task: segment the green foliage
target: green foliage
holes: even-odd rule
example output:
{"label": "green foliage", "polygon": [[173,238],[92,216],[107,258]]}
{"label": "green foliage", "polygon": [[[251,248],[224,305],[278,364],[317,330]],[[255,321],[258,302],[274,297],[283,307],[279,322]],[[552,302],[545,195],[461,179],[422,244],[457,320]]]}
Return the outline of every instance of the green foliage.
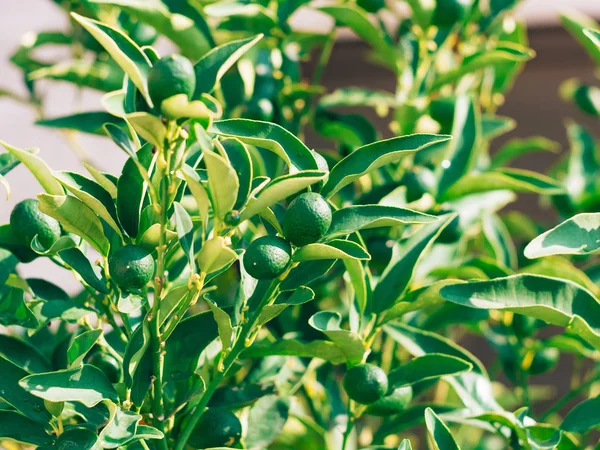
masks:
{"label": "green foliage", "polygon": [[[160,0],[99,0],[60,3],[71,18],[67,31],[29,34],[11,58],[26,79],[27,97],[1,92],[4,101],[19,101],[37,108],[39,126],[105,136],[128,155],[119,174],[104,173],[91,163],[84,164],[88,174],[52,170],[36,149],[20,149],[0,141],[0,181],[9,195],[13,169],[22,163],[41,185],[38,199],[19,203],[0,230],[0,414],[0,446],[31,445],[41,448],[77,449],[296,448],[348,450],[425,448],[454,449],[462,448],[561,449],[589,448],[599,424],[597,391],[600,326],[598,251],[599,159],[594,136],[579,124],[568,122],[569,154],[546,175],[514,167],[518,158],[531,152],[558,152],[557,144],[540,136],[508,141],[496,151],[495,139],[517,126],[512,119],[495,114],[524,64],[536,54],[527,46],[526,29],[512,13],[518,1],[407,0],[394,33],[382,18],[398,17],[395,2],[359,1],[324,5],[306,0],[269,2]],[[369,58],[399,81],[392,92],[347,86],[331,92],[319,84],[341,27],[348,27],[369,46]],[[102,91],[104,111],[84,111],[49,119],[38,86],[42,80]],[[51,261],[80,283],[80,291],[67,292],[47,279],[23,277],[20,266],[34,260]],[[560,88],[561,97],[592,117],[598,117],[598,88],[572,78]],[[560,225],[539,224],[516,211],[504,211],[522,193],[544,198],[540,204],[557,209]],[[600,63],[598,24],[570,13],[562,22],[596,62]],[[330,34],[297,31],[291,18],[301,6],[334,19]],[[564,354],[574,355],[577,363],[567,395],[557,398],[559,380],[536,376],[565,370]],[[37,50],[50,45],[72,50],[73,62],[37,60]],[[346,108],[373,108],[394,134],[384,141],[369,118]],[[328,139],[325,148],[313,149],[302,140],[313,131]],[[158,38],[170,40],[177,52],[165,57],[152,47]],[[316,56],[313,74],[301,63]],[[475,348],[490,369],[464,347]]]}

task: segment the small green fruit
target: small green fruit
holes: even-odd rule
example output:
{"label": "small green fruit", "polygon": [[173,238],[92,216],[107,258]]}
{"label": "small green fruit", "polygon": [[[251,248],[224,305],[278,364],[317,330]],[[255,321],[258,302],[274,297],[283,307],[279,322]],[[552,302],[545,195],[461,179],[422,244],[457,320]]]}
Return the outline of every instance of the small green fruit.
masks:
{"label": "small green fruit", "polygon": [[57,241],[61,234],[60,223],[53,218],[46,215],[39,210],[39,201],[34,199],[27,199],[17,204],[12,211],[10,217],[10,223],[13,233],[29,248],[33,239],[37,234],[39,243],[45,248],[49,248]]}
{"label": "small green fruit", "polygon": [[228,410],[223,408],[210,408],[204,412],[191,434],[188,443],[191,447],[198,449],[203,449],[217,447],[232,447],[238,444],[241,438],[242,428],[240,421],[235,414]]}
{"label": "small green fruit", "polygon": [[243,261],[244,267],[247,273],[254,278],[261,280],[274,279],[283,273],[287,268],[291,260],[291,246],[286,240],[276,236],[263,236],[253,241],[249,246],[244,255]]}
{"label": "small green fruit", "polygon": [[97,351],[88,357],[86,363],[94,366],[99,369],[104,373],[111,383],[118,383],[121,377],[121,369],[117,360],[111,355],[107,353],[101,351]]}
{"label": "small green fruit", "polygon": [[358,403],[368,405],[376,402],[386,394],[388,387],[388,379],[386,373],[380,368],[371,364],[360,364],[349,369],[346,374],[343,381],[344,388],[349,398],[350,398]]}
{"label": "small green fruit", "polygon": [[112,278],[120,288],[126,291],[131,290],[138,290],[144,287],[154,276],[155,266],[154,260],[148,251],[141,247],[134,245],[127,245],[120,248],[109,257],[109,272]]}
{"label": "small green fruit", "polygon": [[159,109],[163,101],[173,96],[180,94],[184,94],[190,99],[194,93],[196,84],[196,77],[193,65],[188,59],[183,56],[175,54],[164,57],[157,61],[149,72],[148,79],[148,88],[151,99],[155,107]]}
{"label": "small green fruit", "polygon": [[234,210],[226,213],[224,220],[225,224],[229,226],[236,226],[240,223],[241,219],[241,216],[239,212],[240,211]]}
{"label": "small green fruit", "polygon": [[378,416],[387,416],[400,413],[409,404],[413,397],[413,392],[411,386],[404,386],[394,390],[390,394],[383,397],[368,406],[367,414]]}
{"label": "small green fruit", "polygon": [[434,12],[432,24],[441,27],[451,27],[464,21],[470,13],[472,8],[473,0],[437,0],[436,7]]}
{"label": "small green fruit", "polygon": [[319,194],[310,192],[301,194],[292,201],[287,210],[284,216],[283,227],[285,237],[293,244],[300,247],[317,241],[323,237],[330,227],[332,219],[332,212],[330,207],[326,200]]}
{"label": "small green fruit", "polygon": [[534,375],[539,375],[547,372],[554,368],[558,362],[560,354],[558,349],[554,348],[543,348],[535,353],[534,357],[528,370],[529,374]]}
{"label": "small green fruit", "polygon": [[98,437],[93,431],[82,426],[77,426],[77,427],[66,429],[58,438],[56,442],[56,450],[90,450],[95,447]]}

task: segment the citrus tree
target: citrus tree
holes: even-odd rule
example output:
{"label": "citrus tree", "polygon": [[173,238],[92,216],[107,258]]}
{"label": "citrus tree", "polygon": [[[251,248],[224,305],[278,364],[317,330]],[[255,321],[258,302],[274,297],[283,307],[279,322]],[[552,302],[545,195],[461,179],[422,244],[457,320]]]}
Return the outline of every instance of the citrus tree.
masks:
{"label": "citrus tree", "polygon": [[[527,151],[553,151],[555,144],[540,137],[510,142],[492,154],[493,139],[515,127],[513,120],[495,114],[520,68],[534,54],[527,46],[524,26],[511,16],[515,1],[417,0],[398,2],[359,1],[324,6],[310,2],[217,2],[98,0],[62,2],[71,19],[72,31],[26,41],[12,60],[22,67],[43,126],[104,135],[128,156],[119,174],[109,174],[85,163],[86,174],[52,170],[36,151],[1,142],[0,179],[8,188],[9,172],[21,163],[35,175],[43,192],[16,205],[0,232],[0,441],[58,449],[314,448],[318,449],[435,448],[583,449],[589,431],[598,425],[597,399],[587,400],[561,419],[562,406],[595,383],[596,371],[541,415],[536,410],[529,377],[552,369],[561,350],[594,359],[598,342],[596,284],[570,260],[532,265],[522,258],[520,244],[539,232],[526,218],[503,210],[521,191],[548,196],[558,207],[574,197],[559,170],[550,177],[507,166]],[[340,27],[348,27],[369,45],[370,57],[398,79],[395,93],[351,87],[324,94],[320,82]],[[44,77],[106,91],[101,110],[47,119],[35,86]],[[527,258],[560,253],[590,253],[596,250],[594,215],[578,216],[528,244]],[[21,277],[19,267],[40,257],[58,265],[81,284],[81,291],[69,294],[51,280]],[[300,6],[333,18],[332,29],[325,35],[295,31],[290,18]],[[33,49],[51,42],[76,49],[73,63],[35,65]],[[464,345],[477,335],[498,353],[497,363],[487,367]],[[347,107],[373,108],[386,119],[393,136],[384,139],[371,122]],[[330,149],[310,149],[303,141],[308,128],[333,141]],[[547,342],[535,334],[546,323],[567,327],[569,331]],[[574,20],[572,29],[592,51],[595,36]],[[162,55],[152,45],[159,35],[179,49]],[[314,70],[304,75],[301,62],[315,52]],[[100,74],[113,82],[89,82],[90,74]],[[393,16],[397,33],[383,22]],[[575,213],[586,207],[570,200]],[[509,381],[499,381],[499,368]]]}

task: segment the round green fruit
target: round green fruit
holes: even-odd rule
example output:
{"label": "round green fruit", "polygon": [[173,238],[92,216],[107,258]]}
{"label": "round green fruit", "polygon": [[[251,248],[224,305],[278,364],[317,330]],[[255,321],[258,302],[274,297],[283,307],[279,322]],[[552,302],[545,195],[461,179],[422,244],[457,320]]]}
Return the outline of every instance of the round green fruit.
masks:
{"label": "round green fruit", "polygon": [[533,318],[523,315],[519,314],[515,314],[513,317],[512,325],[514,333],[518,338],[523,339],[531,336],[536,333],[537,327],[537,319]]}
{"label": "round green fruit", "polygon": [[117,360],[111,355],[107,353],[101,351],[97,351],[88,357],[86,363],[94,366],[99,369],[104,373],[111,383],[118,383],[121,377],[121,369]]}
{"label": "round green fruit", "polygon": [[232,447],[238,444],[241,438],[242,430],[241,424],[237,416],[227,409],[221,408],[210,408],[204,412],[191,434],[188,443],[191,447],[199,449],[218,447]]}
{"label": "round green fruit", "polygon": [[239,212],[240,211],[234,210],[226,213],[224,220],[225,224],[229,226],[236,226],[240,223],[241,219],[241,216]]}
{"label": "round green fruit", "polygon": [[268,236],[261,237],[253,241],[249,246],[244,255],[243,260],[244,267],[247,273],[254,278],[262,280],[274,279],[283,273],[287,268],[291,260],[291,246],[286,240],[276,236]]}
{"label": "round green fruit", "polygon": [[59,239],[61,232],[59,223],[53,218],[46,215],[39,210],[39,201],[34,199],[27,199],[17,204],[12,211],[10,217],[10,225],[13,232],[28,248],[36,234],[40,243],[45,248],[49,248]]}
{"label": "round green fruit", "polygon": [[121,289],[126,290],[138,290],[144,287],[154,276],[155,266],[154,260],[149,252],[143,248],[135,245],[127,245],[120,248],[109,257],[109,271],[112,278]]}
{"label": "round green fruit", "polygon": [[89,429],[81,426],[67,429],[58,438],[56,442],[56,450],[90,450],[95,447],[95,445],[98,439],[96,433]]}
{"label": "round green fruit", "polygon": [[409,404],[413,397],[413,392],[411,386],[405,386],[396,389],[389,394],[381,398],[368,406],[367,413],[376,416],[387,416],[399,413]]}
{"label": "round green fruit", "polygon": [[470,13],[472,8],[473,0],[437,0],[436,7],[433,16],[432,24],[441,27],[451,27],[464,21]]}
{"label": "round green fruit", "polygon": [[534,357],[528,370],[529,374],[534,375],[539,375],[547,372],[554,368],[558,362],[560,354],[558,349],[554,348],[545,348],[536,352]]}
{"label": "round green fruit", "polygon": [[332,212],[330,207],[326,200],[319,194],[310,192],[301,194],[292,201],[287,210],[284,216],[283,227],[285,237],[293,244],[300,247],[317,241],[323,237],[330,227],[332,219]]}
{"label": "round green fruit", "polygon": [[175,95],[184,94],[189,98],[194,94],[196,83],[196,78],[194,68],[191,62],[183,56],[175,54],[164,57],[157,61],[149,72],[148,79],[148,88],[151,100],[156,108],[160,108],[163,101]]}
{"label": "round green fruit", "polygon": [[380,368],[371,364],[360,364],[349,369],[346,374],[343,381],[344,388],[349,398],[361,404],[369,405],[376,402],[382,398],[386,394],[388,387],[388,378],[384,371]]}

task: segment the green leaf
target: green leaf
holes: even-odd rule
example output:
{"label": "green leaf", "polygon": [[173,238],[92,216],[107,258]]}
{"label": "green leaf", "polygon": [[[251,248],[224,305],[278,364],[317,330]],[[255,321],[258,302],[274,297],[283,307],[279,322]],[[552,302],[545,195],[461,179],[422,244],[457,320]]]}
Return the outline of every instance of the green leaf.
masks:
{"label": "green leaf", "polygon": [[236,201],[233,208],[238,211],[246,204],[252,188],[253,172],[252,160],[248,150],[243,143],[236,139],[224,139],[221,143],[228,157],[230,165],[234,168],[239,182]]}
{"label": "green leaf", "polygon": [[69,347],[67,353],[69,364],[69,368],[75,368],[81,366],[85,357],[94,346],[102,334],[102,329],[95,329],[93,330],[85,331],[74,338]]}
{"label": "green leaf", "polygon": [[433,442],[435,450],[460,450],[460,448],[456,442],[449,429],[446,425],[435,413],[430,407],[425,410],[425,418],[428,434]]}
{"label": "green leaf", "polygon": [[556,142],[540,136],[537,136],[524,139],[512,139],[505,144],[492,156],[491,165],[492,168],[496,168],[506,166],[515,159],[523,155],[533,152],[543,152],[558,153],[561,145]]}
{"label": "green leaf", "polygon": [[366,12],[361,8],[351,5],[336,5],[334,6],[328,6],[319,8],[319,10],[331,16],[340,24],[348,27],[363,40],[371,45],[380,57],[390,66],[396,68],[397,51],[386,36],[385,32],[380,28],[375,27],[370,21]]}
{"label": "green leaf", "polygon": [[270,9],[260,4],[254,3],[246,3],[233,0],[223,0],[209,5],[204,8],[204,13],[212,17],[225,19],[240,18],[246,26],[252,29],[275,29],[278,25],[274,14]]}
{"label": "green leaf", "polygon": [[594,346],[600,349],[600,302],[587,290],[573,282],[555,278],[524,274],[484,281],[457,284],[444,287],[441,291],[441,295],[449,301],[473,308],[505,310],[514,312],[543,320],[551,324],[565,327],[577,334]]}
{"label": "green leaf", "polygon": [[166,127],[159,118],[151,114],[144,112],[136,112],[126,116],[127,120],[139,136],[153,145],[154,147],[161,148],[165,145],[165,141],[167,132]]}
{"label": "green leaf", "polygon": [[293,259],[295,262],[299,262],[317,260],[340,259],[348,259],[369,260],[370,256],[366,250],[358,244],[351,241],[337,239],[324,243],[317,243],[305,245],[294,252]]}
{"label": "green leaf", "polygon": [[395,253],[375,288],[372,296],[374,312],[380,313],[392,307],[398,301],[409,286],[416,270],[417,265],[421,258],[444,228],[454,219],[454,215],[450,216],[446,215],[442,220],[426,225],[406,241],[402,247],[402,251]]}
{"label": "green leaf", "polygon": [[298,173],[280,176],[269,182],[258,194],[255,198],[250,198],[241,213],[241,219],[246,220],[262,212],[267,208],[316,183],[324,179],[326,173],[315,171],[304,171]]}
{"label": "green leaf", "polygon": [[178,234],[180,244],[184,252],[188,257],[190,268],[195,273],[194,252],[194,232],[192,220],[188,213],[180,203],[174,202],[174,209],[177,234]]}
{"label": "green leaf", "polygon": [[138,236],[141,210],[143,209],[146,195],[148,187],[139,169],[144,169],[150,173],[154,165],[154,161],[151,144],[145,144],[136,154],[136,159],[130,157],[125,163],[118,181],[117,188],[117,210],[119,221],[129,236],[134,237]]}
{"label": "green leaf", "polygon": [[390,389],[394,389],[400,387],[410,385],[424,381],[438,378],[443,376],[456,375],[471,370],[473,365],[465,360],[454,356],[437,353],[428,353],[428,354],[418,357],[392,371],[388,374],[388,378]]}
{"label": "green leaf", "polygon": [[84,17],[72,11],[71,16],[99,42],[128,76],[147,101],[148,105],[153,106],[152,102],[148,93],[147,78],[149,72],[151,68],[151,64],[148,58],[142,50],[126,35],[122,32],[98,21]]}
{"label": "green leaf", "polygon": [[36,422],[43,423],[48,423],[51,417],[44,405],[44,401],[23,390],[19,385],[19,380],[29,375],[26,371],[0,356],[0,372],[2,375],[0,378],[0,398],[26,416]]}
{"label": "green leaf", "polygon": [[[214,114],[204,101],[196,100],[192,101],[189,100],[187,94],[177,94],[165,100],[161,103],[161,111],[165,117],[167,117],[172,120],[182,119],[183,118],[188,119],[192,118],[194,119],[203,126],[208,126],[212,116]],[[206,94],[203,94],[203,100],[206,98]],[[218,115],[222,114],[218,108]]]}
{"label": "green leaf", "polygon": [[242,358],[262,358],[275,355],[286,356],[293,356],[311,358],[317,358],[328,361],[334,364],[341,364],[347,361],[347,357],[343,350],[333,342],[321,340],[314,340],[309,342],[305,342],[293,339],[281,339],[274,342],[268,341],[261,341],[244,350],[241,355]]}
{"label": "green leaf", "polygon": [[35,348],[26,342],[11,336],[0,334],[0,356],[29,373],[45,372],[51,370],[51,366],[48,360]]}
{"label": "green leaf", "polygon": [[[143,372],[147,359],[151,360],[151,356],[147,351],[150,344],[150,325],[146,319],[134,331],[131,336],[127,345],[123,359],[124,378],[127,386],[131,388],[134,387],[137,381],[143,378]],[[150,386],[148,379],[148,385],[146,388]]]}
{"label": "green leaf", "polygon": [[45,214],[56,219],[66,231],[74,233],[84,239],[104,256],[108,255],[110,244],[107,238],[104,234],[103,228],[99,218],[93,211],[82,202],[75,197],[60,195],[38,194],[39,209]]}
{"label": "green leaf", "polygon": [[329,94],[322,96],[319,100],[319,107],[325,108],[342,107],[362,107],[366,106],[375,108],[380,115],[386,115],[389,108],[396,107],[397,101],[394,94],[388,92],[371,90],[355,87],[338,89]]}
{"label": "green leaf", "polygon": [[261,312],[259,317],[257,320],[257,326],[263,326],[283,312],[288,306],[295,305],[300,305],[313,300],[315,296],[315,294],[313,290],[305,286],[302,286],[297,289],[292,291],[284,291],[279,294],[274,304],[266,305]]}
{"label": "green leaf", "polygon": [[563,26],[583,47],[596,64],[600,64],[600,48],[590,35],[594,36],[590,31],[599,29],[599,24],[592,18],[576,11],[570,11],[567,13],[563,13],[560,15],[560,19]]}
{"label": "green leaf", "polygon": [[500,65],[509,62],[525,62],[536,56],[533,50],[517,44],[509,42],[499,42],[494,49],[487,49],[478,53],[465,57],[460,67],[438,75],[435,80],[431,89],[435,91],[447,84],[457,82],[464,76],[490,66]]}
{"label": "green leaf", "polygon": [[9,276],[9,275],[13,273],[19,261],[10,251],[0,248],[0,285],[4,285],[5,282]]}
{"label": "green leaf", "polygon": [[454,199],[477,193],[486,192],[497,190],[509,190],[515,192],[519,192],[534,193],[542,195],[555,195],[564,193],[564,188],[562,184],[544,175],[530,171],[521,169],[514,169],[504,168],[488,172],[478,173],[471,173],[461,178],[448,189],[444,195],[444,199]]}
{"label": "green leaf", "polygon": [[187,318],[181,321],[167,340],[165,362],[165,373],[164,378],[165,382],[169,382],[183,380],[187,380],[195,371],[197,367],[200,355],[205,348],[217,337],[218,332],[217,325],[211,312],[204,312]]}
{"label": "green leaf", "polygon": [[22,150],[11,146],[3,141],[0,141],[0,144],[13,156],[23,163],[35,177],[46,192],[52,195],[63,195],[64,191],[62,187],[54,177],[51,170],[43,160],[34,154],[37,151],[32,151]]}
{"label": "green leaf", "polygon": [[28,328],[36,328],[38,325],[38,321],[36,317],[25,302],[24,299],[24,293],[22,289],[12,287],[8,287],[7,289],[0,288],[0,324],[5,326],[18,325]]}
{"label": "green leaf", "polygon": [[213,273],[225,267],[238,259],[238,254],[228,246],[225,240],[222,236],[215,236],[215,237],[205,242],[197,256],[197,260],[198,266],[201,272],[207,274]]}
{"label": "green leaf", "polygon": [[248,449],[253,449],[258,450],[268,448],[269,444],[273,441],[282,430],[288,418],[290,407],[290,401],[289,397],[279,398],[275,395],[269,395],[259,399],[250,410],[248,418],[248,432],[244,439],[245,444]]}
{"label": "green leaf", "polygon": [[428,223],[438,221],[437,217],[408,209],[390,206],[372,205],[357,205],[343,208],[333,212],[332,221],[326,237],[330,238],[352,234],[355,231],[380,227],[391,227],[406,224],[413,224]]}
{"label": "green leaf", "polygon": [[600,213],[583,213],[570,218],[553,228],[543,233],[528,244],[524,251],[525,256],[530,259],[553,255],[562,255],[569,254],[580,255],[593,253],[600,250]]}
{"label": "green leaf", "polygon": [[568,162],[568,171],[564,180],[565,186],[569,194],[576,202],[580,202],[585,199],[589,194],[587,189],[595,189],[594,185],[600,165],[598,159],[596,142],[593,136],[583,127],[573,122],[567,122],[567,129],[570,145],[570,150]]}
{"label": "green leaf", "polygon": [[54,176],[66,189],[80,200],[97,214],[101,218],[123,239],[123,236],[120,227],[117,222],[117,211],[112,196],[101,186],[95,182],[73,172],[55,172]]}
{"label": "green leaf", "polygon": [[224,136],[235,137],[244,143],[267,149],[278,155],[289,167],[290,173],[294,173],[299,171],[314,170],[318,169],[316,161],[310,150],[298,138],[281,126],[273,123],[244,119],[228,119],[214,122],[209,130],[212,133]]}
{"label": "green leaf", "polygon": [[222,347],[224,350],[229,348],[231,344],[231,339],[233,335],[233,330],[230,316],[222,309],[213,302],[207,299],[207,302],[214,316],[215,321],[217,324],[219,335],[222,343]]}
{"label": "green leaf", "polygon": [[376,431],[374,437],[374,442],[382,442],[385,437],[392,434],[397,434],[421,424],[424,422],[424,413],[426,409],[430,407],[438,413],[449,413],[456,412],[457,408],[452,406],[427,403],[422,403],[410,406],[389,420],[385,421]]}
{"label": "green leaf", "polygon": [[187,184],[187,186],[191,192],[196,202],[202,223],[203,230],[207,230],[209,216],[209,212],[211,204],[208,193],[202,183],[199,176],[193,168],[186,164],[184,164],[180,176],[183,176]]}
{"label": "green leaf", "polygon": [[64,262],[80,275],[83,280],[90,286],[99,292],[104,294],[108,294],[109,290],[106,284],[99,275],[85,255],[78,248],[70,248],[59,252],[59,255]]}
{"label": "green leaf", "polygon": [[204,160],[208,174],[208,179],[209,191],[215,217],[222,221],[227,213],[233,209],[236,202],[239,188],[239,181],[236,172],[229,162],[226,155],[220,155],[212,151],[203,149]]}
{"label": "green leaf", "polygon": [[104,134],[103,126],[106,124],[112,124],[116,126],[126,126],[123,120],[103,111],[86,112],[60,117],[49,119],[42,119],[35,122],[36,125],[53,128],[74,130],[88,133],[102,135]]}
{"label": "green leaf", "polygon": [[452,130],[453,139],[450,143],[446,153],[446,157],[442,164],[442,169],[438,186],[439,195],[442,195],[455,183],[471,170],[476,161],[476,153],[481,137],[481,122],[479,112],[474,103],[473,99],[466,96],[460,96],[455,103],[454,118]]}
{"label": "green leaf", "polygon": [[435,144],[449,140],[451,136],[438,135],[416,134],[415,135],[403,136],[377,142],[360,147],[340,161],[331,169],[328,180],[321,192],[325,197],[330,197],[347,185],[378,168],[400,160],[404,157]]}
{"label": "green leaf", "polygon": [[210,407],[220,407],[230,409],[236,409],[251,405],[264,396],[274,393],[275,387],[272,383],[245,383],[241,385],[226,385],[217,389],[211,398],[208,405]]}
{"label": "green leaf", "polygon": [[561,429],[565,431],[577,433],[585,433],[591,429],[600,425],[600,396],[597,396],[583,401],[570,410],[560,426]]}
{"label": "green leaf", "polygon": [[202,93],[210,93],[218,86],[221,79],[230,68],[251,48],[264,36],[261,34],[253,37],[232,41],[217,47],[216,47],[206,54],[195,64],[194,68],[196,75],[196,89],[193,98],[198,99]]}
{"label": "green leaf", "polygon": [[20,381],[19,385],[34,395],[48,401],[59,402],[80,402],[90,408],[105,400],[118,402],[118,396],[112,385],[101,370],[92,365],[83,365],[82,367],[27,376]]}
{"label": "green leaf", "polygon": [[199,58],[203,55],[210,49],[210,45],[201,29],[197,25],[188,15],[179,14],[175,12],[171,12],[164,2],[155,0],[92,0],[93,3],[113,5],[124,11],[133,17],[152,26],[162,35],[169,39],[180,48],[182,53],[189,58],[195,60]]}
{"label": "green leaf", "polygon": [[50,435],[45,432],[43,427],[39,424],[16,412],[10,411],[0,410],[0,440],[9,439],[22,443],[31,444],[38,446],[50,446],[54,443],[54,439]]}
{"label": "green leaf", "polygon": [[502,220],[495,214],[485,214],[482,218],[482,229],[485,239],[490,246],[495,256],[496,262],[503,267],[516,268],[518,262],[517,251],[515,245],[509,232]]}
{"label": "green leaf", "polygon": [[340,328],[341,320],[341,316],[339,313],[330,311],[320,311],[312,316],[308,322],[311,326],[327,335],[342,351],[346,357],[348,363],[353,364],[361,363],[365,350],[364,345],[360,337],[356,334],[350,331],[344,330]]}
{"label": "green leaf", "polygon": [[445,301],[440,295],[441,288],[449,284],[456,283],[457,280],[449,279],[438,281],[430,285],[419,288],[409,292],[402,296],[398,302],[391,308],[386,311],[381,322],[385,323],[400,317],[409,312],[415,311],[438,305]]}
{"label": "green leaf", "polygon": [[125,411],[114,405],[108,405],[111,410],[110,420],[101,432],[98,438],[98,445],[105,449],[111,449],[118,448],[125,444],[134,438],[140,421],[142,416],[131,411]]}

